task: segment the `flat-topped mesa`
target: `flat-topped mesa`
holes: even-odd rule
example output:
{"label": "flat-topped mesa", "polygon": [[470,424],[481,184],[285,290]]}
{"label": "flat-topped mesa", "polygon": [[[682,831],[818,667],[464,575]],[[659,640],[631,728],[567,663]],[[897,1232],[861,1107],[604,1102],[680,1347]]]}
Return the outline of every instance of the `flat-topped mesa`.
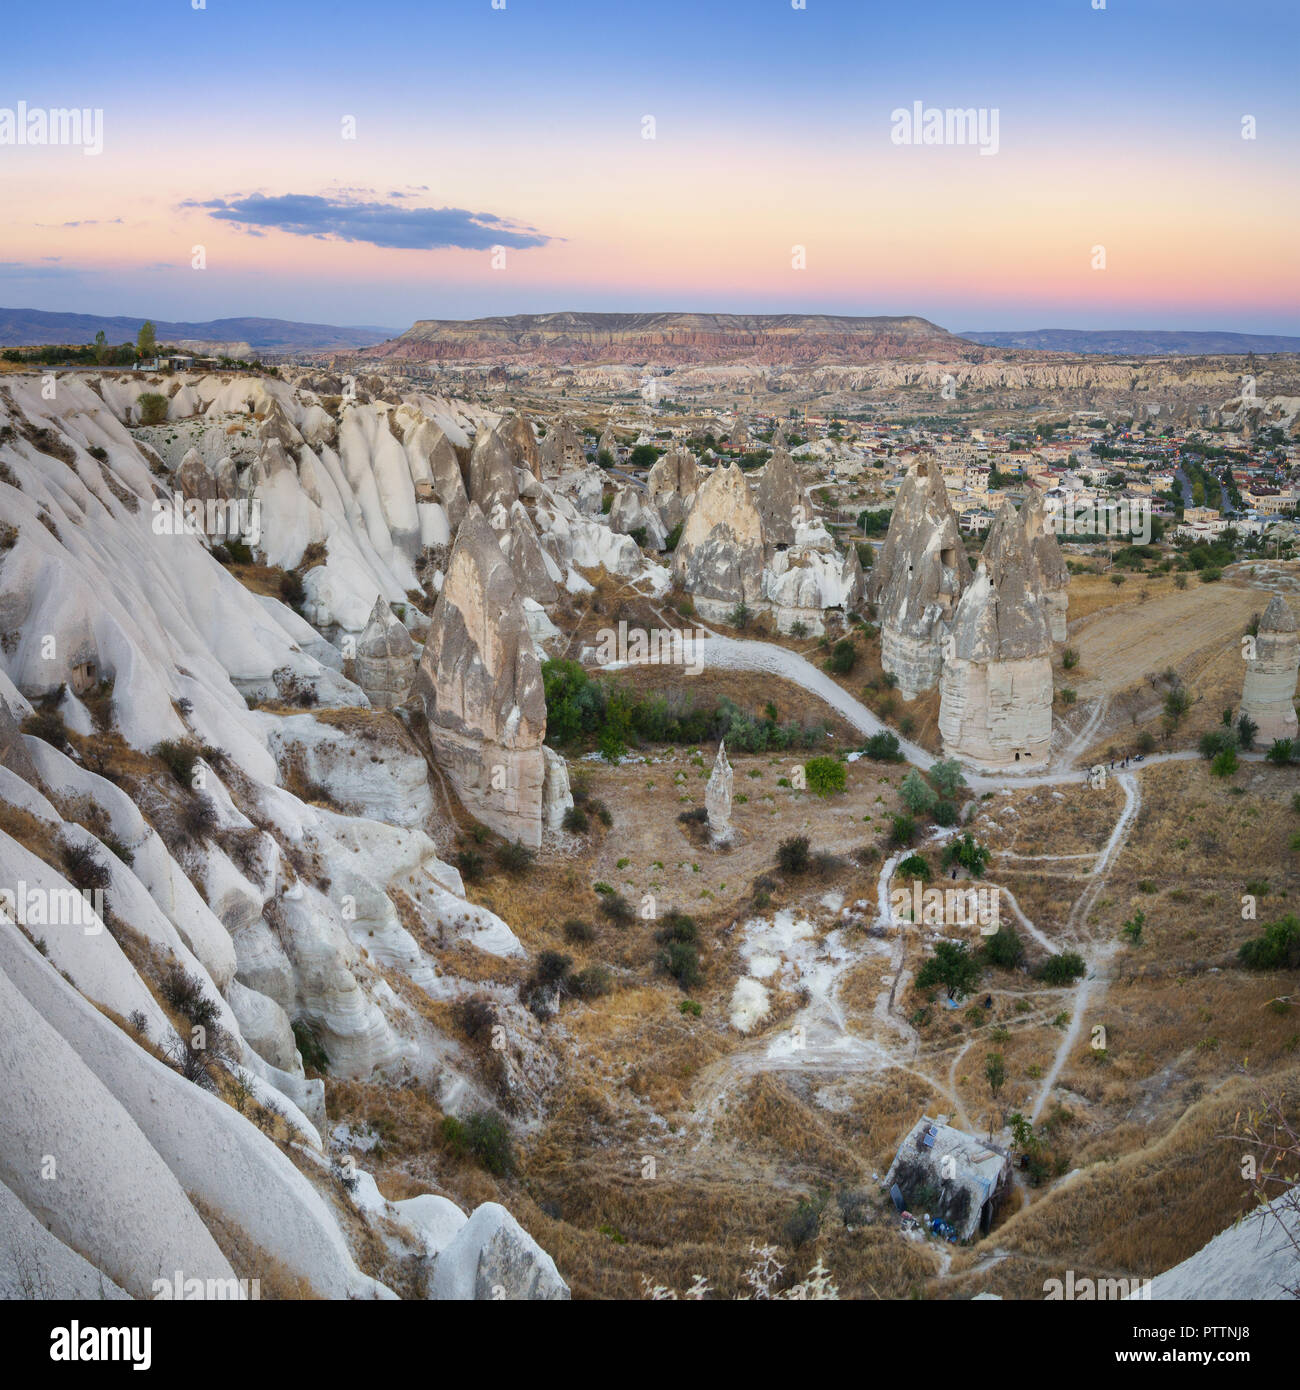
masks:
{"label": "flat-topped mesa", "polygon": [[694,601],[697,609],[705,619],[722,620],[740,603],[753,607],[761,597],[765,551],[762,522],[743,471],[732,463],[712,470],[695,494],[673,557],[673,573]]}
{"label": "flat-topped mesa", "polygon": [[655,506],[666,529],[670,531],[684,520],[701,482],[701,472],[694,454],[686,450],[675,450],[662,455],[650,468],[647,478],[647,496],[651,505]]}
{"label": "flat-topped mesa", "polygon": [[404,703],[410,695],[416,672],[414,645],[406,627],[394,614],[383,596],[378,595],[369,620],[358,641],[356,660],[356,679],[374,708],[391,709]]}
{"label": "flat-topped mesa", "polygon": [[938,463],[923,457],[901,482],[886,539],[868,580],[868,599],[876,605],[880,624],[883,668],[896,676],[902,698],[911,699],[939,682],[943,644],[960,599],[972,576],[957,517],[951,506]]}
{"label": "flat-topped mesa", "polygon": [[1047,607],[1053,642],[1062,643],[1067,640],[1069,570],[1060,548],[1055,530],[1049,518],[1045,495],[1039,490],[1033,489],[1020,509],[1019,522],[1025,533],[1028,546],[1038,568],[1041,587]]}
{"label": "flat-topped mesa", "polygon": [[808,519],[809,511],[797,467],[788,452],[777,447],[758,479],[755,500],[763,523],[765,538],[775,548],[795,544],[797,527]]}
{"label": "flat-topped mesa", "polygon": [[1240,713],[1247,716],[1258,725],[1257,736],[1265,745],[1277,739],[1295,739],[1299,733],[1295,702],[1298,669],[1300,665],[1300,649],[1296,621],[1291,609],[1281,596],[1275,594],[1264,613],[1254,640],[1254,656],[1247,659]]}
{"label": "flat-topped mesa", "polygon": [[444,583],[433,612],[420,666],[420,686],[434,755],[468,810],[496,832],[536,849],[543,833],[573,802],[558,786],[568,787],[562,759],[543,747],[547,713],[540,663],[531,638],[515,576],[480,508],[472,502],[457,534]]}
{"label": "flat-topped mesa", "polygon": [[956,608],[941,674],[939,728],[946,755],[965,757],[987,766],[1046,763],[1051,738],[1053,686],[1051,624],[1041,587],[1041,575],[1026,532],[1009,502],[1005,502],[993,524],[974,579],[967,586]]}

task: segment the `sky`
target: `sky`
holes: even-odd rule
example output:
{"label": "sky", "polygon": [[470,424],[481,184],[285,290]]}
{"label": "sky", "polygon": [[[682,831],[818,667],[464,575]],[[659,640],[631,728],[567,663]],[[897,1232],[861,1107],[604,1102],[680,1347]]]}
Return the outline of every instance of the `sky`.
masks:
{"label": "sky", "polygon": [[[57,8],[9,6],[0,54],[0,305],[193,321],[244,315],[403,328],[416,320],[564,310],[918,314],[954,331],[1056,327],[1201,329],[1300,334],[1300,86],[1295,76],[1300,0],[913,0],[346,0],[141,0],[126,8],[67,0]],[[35,116],[61,107],[93,112],[74,143],[32,143]],[[947,110],[982,115],[966,142],[943,122]],[[922,142],[935,118],[942,141]]]}

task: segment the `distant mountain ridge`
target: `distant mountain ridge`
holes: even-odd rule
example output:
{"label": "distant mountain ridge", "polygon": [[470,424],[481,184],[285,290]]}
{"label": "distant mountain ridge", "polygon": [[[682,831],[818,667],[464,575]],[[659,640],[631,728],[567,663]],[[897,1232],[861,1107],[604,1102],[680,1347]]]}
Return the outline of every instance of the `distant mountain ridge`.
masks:
{"label": "distant mountain ridge", "polygon": [[1093,330],[1043,329],[1022,331],[964,331],[958,337],[989,347],[1084,354],[1143,355],[1201,355],[1300,352],[1300,337],[1215,331],[1148,330]]}
{"label": "distant mountain ridge", "polygon": [[[253,350],[283,352],[357,348],[392,338],[392,328],[361,326],[340,326],[254,317],[234,317],[202,322],[181,322],[152,318],[160,341],[195,341],[247,343]],[[134,340],[147,316],[106,316],[25,309],[0,308],[0,347],[52,344],[90,344],[101,329],[111,345]]]}
{"label": "distant mountain ridge", "polygon": [[476,361],[566,364],[597,362],[630,364],[648,362],[667,365],[741,360],[761,364],[859,360],[916,356],[950,360],[982,360],[983,350],[919,316],[856,317],[819,314],[720,314],[691,312],[597,313],[566,311],[460,320],[422,320],[369,355],[416,361]]}

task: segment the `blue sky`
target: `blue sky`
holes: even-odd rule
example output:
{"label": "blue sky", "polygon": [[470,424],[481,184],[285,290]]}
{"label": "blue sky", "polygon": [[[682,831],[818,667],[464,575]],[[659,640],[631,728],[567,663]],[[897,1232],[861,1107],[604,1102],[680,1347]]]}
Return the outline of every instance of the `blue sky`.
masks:
{"label": "blue sky", "polygon": [[[105,154],[0,148],[0,303],[191,318],[247,313],[401,326],[414,318],[566,308],[688,308],[922,313],[950,327],[1181,326],[1300,332],[1295,246],[1300,243],[1300,103],[1295,75],[1300,3],[1271,0],[1245,7],[1199,0],[1033,0],[938,0],[909,6],[865,0],[628,3],[558,0],[336,3],[156,0],[124,9],[74,0],[57,8],[13,7],[0,60],[0,105],[103,107]],[[1000,109],[1001,153],[891,148],[890,112],[913,103]],[[508,272],[493,274],[476,228],[512,228]],[[1086,275],[1088,249],[1101,242],[1112,256],[1105,276]],[[808,275],[791,279],[789,248],[808,246]],[[190,267],[194,244],[207,252],[203,276]],[[1243,115],[1255,117],[1257,140],[1241,140]],[[657,121],[653,144],[640,138],[645,114]],[[357,139],[340,139],[343,117],[355,118]],[[325,214],[315,236],[302,208]]]}

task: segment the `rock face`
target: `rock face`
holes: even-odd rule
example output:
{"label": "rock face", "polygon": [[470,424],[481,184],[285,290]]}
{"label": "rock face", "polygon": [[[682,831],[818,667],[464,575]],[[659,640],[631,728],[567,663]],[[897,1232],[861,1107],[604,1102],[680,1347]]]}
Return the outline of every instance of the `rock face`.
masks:
{"label": "rock face", "polygon": [[1263,615],[1255,641],[1255,657],[1248,660],[1244,680],[1241,713],[1250,717],[1258,726],[1258,739],[1266,745],[1276,739],[1294,739],[1297,735],[1295,700],[1300,649],[1295,618],[1289,606],[1280,595],[1274,595]]}
{"label": "rock face", "polygon": [[510,449],[499,428],[485,431],[476,440],[468,466],[467,490],[470,500],[478,505],[484,515],[489,515],[498,503],[508,509],[518,498],[518,489]]}
{"label": "rock face", "polygon": [[942,648],[961,597],[970,581],[970,565],[938,465],[931,459],[921,459],[900,485],[885,544],[870,576],[867,596],[877,605],[880,620],[883,668],[897,676],[901,696],[908,700],[937,684],[942,662]]}
{"label": "rock face", "polygon": [[572,422],[565,417],[553,422],[539,446],[541,478],[554,478],[565,472],[582,469],[586,462],[582,438]]}
{"label": "rock face", "polygon": [[1047,607],[1053,642],[1062,643],[1067,639],[1067,619],[1069,571],[1046,513],[1046,501],[1043,493],[1034,488],[1019,511],[1019,522],[1026,535],[1027,544],[1038,568],[1040,584]]}
{"label": "rock face", "polygon": [[764,549],[762,522],[743,471],[732,463],[712,471],[696,493],[674,554],[673,570],[705,618],[720,620],[741,602],[752,605],[761,598]]}
{"label": "rock face", "polygon": [[650,469],[647,478],[647,493],[650,504],[656,508],[665,527],[669,531],[683,521],[699,487],[701,474],[695,456],[687,450],[676,450],[661,456]]}
{"label": "rock face", "polygon": [[543,742],[546,726],[546,706],[540,665],[529,631],[515,576],[492,530],[475,504],[471,504],[459,531],[425,645],[420,671],[430,736],[436,758],[468,808],[495,831],[535,848],[541,844],[547,773]]}
{"label": "rock face", "polygon": [[644,542],[647,548],[654,550],[662,550],[667,533],[658,511],[644,502],[633,483],[626,483],[616,491],[608,516],[609,528],[616,533],[630,535],[636,531],[645,531]]}
{"label": "rock face", "polygon": [[711,837],[715,844],[725,844],[731,839],[731,818],[733,771],[725,752],[725,740],[719,746],[717,757],[706,788],[705,800]]}
{"label": "rock face", "polygon": [[484,1300],[507,1301],[530,1300],[568,1300],[571,1293],[552,1260],[504,1207],[493,1202],[480,1205],[447,1246],[436,1255],[429,1283],[429,1297],[441,1300]]}
{"label": "rock face", "polygon": [[986,765],[1046,762],[1050,742],[1053,689],[1051,661],[1052,635],[1038,567],[1026,532],[1009,502],[1005,502],[991,528],[976,574],[958,602],[941,676],[939,727],[946,755],[961,755]]}
{"label": "rock face", "polygon": [[759,477],[755,499],[763,524],[765,537],[771,546],[787,546],[795,543],[797,527],[808,520],[808,508],[796,466],[785,449],[777,449]]}
{"label": "rock face", "polygon": [[516,413],[505,416],[497,427],[497,431],[505,444],[515,467],[525,469],[536,477],[541,478],[541,457],[538,442],[531,425],[522,415]]}
{"label": "rock face", "polygon": [[358,641],[356,661],[356,679],[373,707],[381,709],[390,709],[402,704],[409,696],[416,672],[414,645],[405,626],[393,613],[383,596],[378,595],[369,622]]}

